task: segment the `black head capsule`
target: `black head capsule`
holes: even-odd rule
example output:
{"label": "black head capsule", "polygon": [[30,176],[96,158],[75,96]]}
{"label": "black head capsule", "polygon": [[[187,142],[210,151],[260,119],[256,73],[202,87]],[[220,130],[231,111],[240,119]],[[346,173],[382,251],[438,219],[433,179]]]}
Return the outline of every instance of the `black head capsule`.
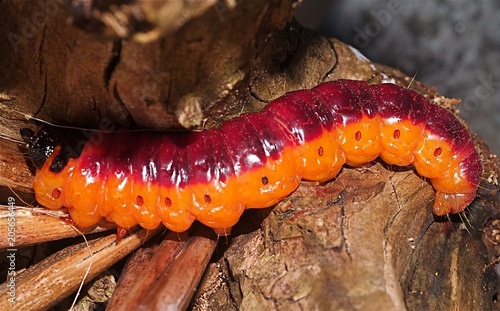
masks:
{"label": "black head capsule", "polygon": [[28,154],[35,167],[40,168],[43,166],[46,160],[52,153],[59,144],[61,147],[61,151],[54,159],[51,164],[50,169],[53,172],[57,173],[63,170],[70,158],[76,158],[80,155],[84,145],[90,136],[86,131],[71,131],[59,129],[44,125],[42,125],[36,132],[28,128],[24,128],[20,129],[20,134],[25,142],[28,150]]}
{"label": "black head capsule", "polygon": [[56,134],[46,130],[45,127],[42,127],[36,132],[28,128],[24,128],[20,129],[20,134],[25,142],[28,150],[28,154],[31,160],[35,167],[41,168],[45,162],[45,161],[52,153],[59,139]]}

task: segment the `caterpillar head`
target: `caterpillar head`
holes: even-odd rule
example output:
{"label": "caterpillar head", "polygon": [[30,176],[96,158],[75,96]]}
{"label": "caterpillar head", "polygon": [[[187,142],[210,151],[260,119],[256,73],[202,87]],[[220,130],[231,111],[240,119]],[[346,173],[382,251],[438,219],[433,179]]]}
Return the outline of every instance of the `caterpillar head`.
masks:
{"label": "caterpillar head", "polygon": [[20,129],[20,133],[23,139],[26,143],[26,146],[28,150],[28,154],[31,160],[35,167],[40,168],[42,167],[48,157],[53,153],[54,149],[59,142],[59,138],[55,132],[49,127],[41,126],[36,132],[28,128],[24,128]]}
{"label": "caterpillar head", "polygon": [[42,126],[36,131],[26,128],[21,129],[20,133],[27,146],[29,156],[32,162],[37,169],[37,173],[33,180],[33,188],[35,192],[37,201],[44,206],[48,208],[59,208],[63,206],[64,196],[63,187],[68,177],[68,162],[73,158],[78,158],[84,146],[85,139],[82,139],[83,132],[75,133],[75,131],[63,131],[47,126]]}
{"label": "caterpillar head", "polygon": [[50,162],[50,170],[55,173],[61,172],[71,158],[78,158],[89,136],[88,131],[64,130],[42,125],[36,132],[27,128],[22,128],[20,131],[21,136],[26,143],[28,154],[34,166],[41,170],[46,161],[53,153],[56,147],[60,145],[61,149],[57,156]]}

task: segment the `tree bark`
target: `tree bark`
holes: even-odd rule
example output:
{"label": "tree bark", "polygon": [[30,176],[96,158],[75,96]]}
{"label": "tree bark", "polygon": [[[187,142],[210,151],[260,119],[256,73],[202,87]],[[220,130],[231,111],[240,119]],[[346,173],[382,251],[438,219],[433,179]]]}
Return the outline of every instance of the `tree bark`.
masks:
{"label": "tree bark", "polygon": [[[451,108],[459,101],[442,97],[432,88],[422,84],[394,69],[372,63],[351,47],[303,28],[290,18],[295,1],[203,1],[203,9],[167,9],[174,1],[154,1],[165,6],[154,11],[144,9],[143,14],[122,24],[104,7],[97,16],[109,22],[90,21],[76,13],[74,4],[86,1],[73,1],[66,7],[56,0],[46,0],[33,5],[27,2],[0,1],[0,20],[4,20],[0,67],[0,129],[2,136],[0,183],[3,188],[2,201],[9,196],[8,187],[32,203],[31,179],[34,172],[20,146],[19,127],[37,127],[24,118],[29,115],[55,124],[100,128],[112,121],[114,128],[198,129],[216,127],[226,120],[245,112],[257,111],[286,92],[313,87],[322,82],[339,79],[360,79],[371,83],[392,82],[426,94],[434,103]],[[303,181],[299,189],[273,208],[247,211],[228,239],[221,242],[190,307],[195,310],[272,310],[328,310],[332,309],[353,310],[489,310],[498,287],[493,260],[495,252],[480,231],[498,214],[497,189],[498,160],[491,157],[486,146],[476,139],[485,164],[485,178],[476,200],[462,218],[434,218],[430,212],[434,196],[432,186],[409,168],[390,167],[379,161],[362,168],[344,168],[337,178],[324,184]],[[69,25],[70,17],[94,34]],[[140,25],[149,24],[148,30],[132,27],[140,16]],[[130,6],[117,8],[130,13]],[[141,7],[147,2],[131,1]]]}

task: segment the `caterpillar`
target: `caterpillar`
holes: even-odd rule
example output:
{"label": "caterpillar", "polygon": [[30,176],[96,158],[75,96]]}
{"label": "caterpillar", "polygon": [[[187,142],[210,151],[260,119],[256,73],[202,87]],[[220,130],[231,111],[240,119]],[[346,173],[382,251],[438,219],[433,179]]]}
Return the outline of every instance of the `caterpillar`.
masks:
{"label": "caterpillar", "polygon": [[218,128],[196,132],[95,132],[85,135],[87,139],[75,146],[47,130],[40,130],[36,133],[28,129],[22,129],[21,133],[37,170],[33,183],[37,201],[49,209],[68,208],[72,220],[80,227],[90,227],[104,217],[121,228],[128,229],[138,224],[147,229],[155,229],[161,222],[170,230],[180,232],[187,230],[196,219],[222,235],[229,234],[245,209],[271,207],[294,191],[302,180],[325,181],[335,178],[344,164],[355,167],[368,163],[379,157],[387,164],[401,166],[413,165],[420,175],[429,179],[436,191],[433,213],[439,216],[463,211],[475,197],[482,173],[482,164],[468,131],[454,115],[445,109],[432,104],[418,92],[392,84],[370,85],[363,81],[339,80],[320,84],[312,89],[290,92],[268,104],[262,111],[245,114],[227,121]]}

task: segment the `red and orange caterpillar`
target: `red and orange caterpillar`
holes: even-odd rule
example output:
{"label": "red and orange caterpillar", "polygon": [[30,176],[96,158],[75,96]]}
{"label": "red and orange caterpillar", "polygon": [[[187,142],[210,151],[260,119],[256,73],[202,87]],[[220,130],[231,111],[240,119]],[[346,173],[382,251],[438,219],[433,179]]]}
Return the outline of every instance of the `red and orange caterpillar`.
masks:
{"label": "red and orange caterpillar", "polygon": [[432,104],[418,92],[391,84],[369,85],[363,81],[342,80],[324,83],[312,89],[291,92],[273,101],[260,112],[246,114],[225,122],[220,128],[198,132],[128,132],[102,133],[100,144],[86,142],[73,158],[57,140],[25,129],[21,131],[36,165],[40,167],[32,183],[39,203],[50,209],[67,207],[74,222],[81,227],[93,226],[103,217],[126,229],[138,224],[147,229],[156,228],[161,222],[171,230],[179,232],[187,230],[195,219],[213,228],[218,234],[228,234],[246,208],[262,208],[274,205],[296,189],[301,180],[326,181],[336,176],[344,164],[358,166],[380,157],[387,163],[401,166],[414,165],[420,175],[429,178],[437,192],[433,212],[437,215],[461,212],[474,198],[482,173],[482,164],[466,128],[447,110]]}

